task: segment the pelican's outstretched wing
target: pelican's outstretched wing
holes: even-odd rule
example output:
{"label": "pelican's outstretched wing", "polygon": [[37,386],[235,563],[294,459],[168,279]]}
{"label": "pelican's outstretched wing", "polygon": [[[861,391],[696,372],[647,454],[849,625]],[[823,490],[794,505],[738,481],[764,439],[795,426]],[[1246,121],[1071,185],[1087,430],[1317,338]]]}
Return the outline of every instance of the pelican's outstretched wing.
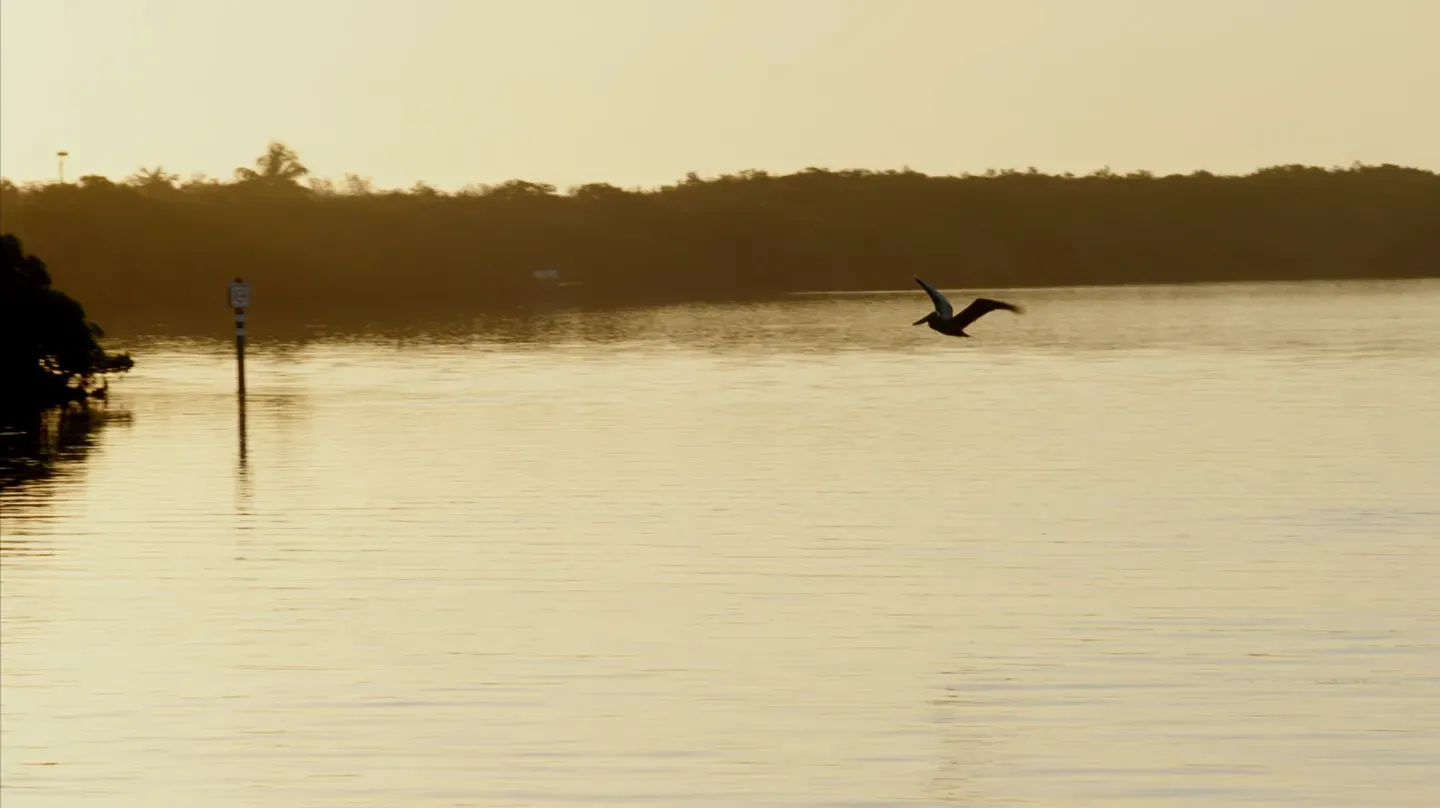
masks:
{"label": "pelican's outstretched wing", "polygon": [[953,316],[953,308],[951,304],[941,292],[917,276],[914,278],[920,286],[922,286],[932,300],[936,311],[942,319],[948,320]]}
{"label": "pelican's outstretched wing", "polygon": [[1004,310],[1019,313],[1024,313],[1021,307],[1000,301],[983,298],[977,298],[954,318],[955,323],[962,329],[989,312],[997,310]]}

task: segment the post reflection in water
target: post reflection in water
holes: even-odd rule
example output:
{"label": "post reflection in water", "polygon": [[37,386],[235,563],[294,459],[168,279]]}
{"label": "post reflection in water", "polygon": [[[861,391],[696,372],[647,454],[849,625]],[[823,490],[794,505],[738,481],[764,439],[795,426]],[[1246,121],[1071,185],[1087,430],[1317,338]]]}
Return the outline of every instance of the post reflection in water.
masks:
{"label": "post reflection in water", "polygon": [[246,397],[243,391],[238,394],[238,436],[239,466],[243,471],[247,462],[247,424]]}
{"label": "post reflection in water", "polygon": [[238,511],[248,515],[252,503],[253,495],[251,484],[248,457],[247,396],[242,390],[238,397],[238,448],[237,481]]}

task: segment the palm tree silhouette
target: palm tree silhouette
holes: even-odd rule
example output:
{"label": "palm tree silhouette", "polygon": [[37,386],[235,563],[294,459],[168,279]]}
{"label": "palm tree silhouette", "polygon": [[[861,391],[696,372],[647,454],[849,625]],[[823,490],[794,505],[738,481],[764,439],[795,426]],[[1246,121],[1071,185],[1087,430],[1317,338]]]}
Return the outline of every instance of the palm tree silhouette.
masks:
{"label": "palm tree silhouette", "polygon": [[255,161],[256,169],[242,167],[235,170],[235,178],[241,182],[263,182],[274,185],[294,185],[303,177],[309,174],[309,169],[299,162],[297,152],[279,141],[273,141],[268,144],[266,151]]}

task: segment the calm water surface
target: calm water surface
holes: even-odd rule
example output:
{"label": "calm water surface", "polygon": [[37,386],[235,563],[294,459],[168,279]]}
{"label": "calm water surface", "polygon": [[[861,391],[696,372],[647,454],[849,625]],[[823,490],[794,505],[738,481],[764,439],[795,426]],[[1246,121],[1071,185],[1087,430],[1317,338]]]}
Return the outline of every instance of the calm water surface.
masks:
{"label": "calm water surface", "polygon": [[1029,313],[988,315],[961,341],[908,325],[927,310],[923,294],[816,297],[754,307],[692,307],[479,324],[474,328],[267,343],[263,303],[257,300],[243,458],[228,344],[198,340],[136,343],[138,369],[111,390],[115,417],[46,478],[1,491],[4,806],[837,806],[1436,806],[1440,795],[1440,282],[1008,291]]}

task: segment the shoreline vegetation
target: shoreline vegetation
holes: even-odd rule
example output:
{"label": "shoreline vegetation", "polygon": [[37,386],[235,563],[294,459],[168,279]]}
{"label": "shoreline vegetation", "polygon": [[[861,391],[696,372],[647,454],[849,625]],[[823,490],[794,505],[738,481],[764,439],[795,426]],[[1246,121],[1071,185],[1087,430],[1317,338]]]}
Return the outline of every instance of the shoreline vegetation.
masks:
{"label": "shoreline vegetation", "polygon": [[0,230],[14,233],[47,259],[65,289],[114,330],[224,326],[225,286],[236,275],[249,281],[269,323],[295,325],[338,319],[386,322],[495,313],[554,303],[580,308],[773,299],[796,293],[913,289],[913,274],[950,289],[1222,282],[1422,278],[1440,275],[1440,173],[1388,164],[1344,167],[1274,166],[1243,175],[1111,173],[1048,175],[1032,169],[937,177],[907,170],[808,170],[782,176],[754,170],[704,179],[694,174],[656,189],[625,189],[597,182],[565,190],[521,179],[445,193],[420,182],[404,190],[381,190],[353,173],[340,182],[312,178],[294,150],[273,141],[251,168],[237,168],[233,181],[178,176],[156,166],[119,181],[89,174],[71,183],[24,184],[0,181]]}
{"label": "shoreline vegetation", "polygon": [[108,354],[98,342],[105,334],[97,324],[89,320],[84,309],[74,298],[54,287],[45,261],[27,253],[14,234],[0,234],[0,433],[8,433],[8,427],[23,426],[26,432],[34,431],[41,413],[54,410],[84,409],[92,399],[105,398],[108,388],[104,377],[128,371],[135,364],[128,354]]}

